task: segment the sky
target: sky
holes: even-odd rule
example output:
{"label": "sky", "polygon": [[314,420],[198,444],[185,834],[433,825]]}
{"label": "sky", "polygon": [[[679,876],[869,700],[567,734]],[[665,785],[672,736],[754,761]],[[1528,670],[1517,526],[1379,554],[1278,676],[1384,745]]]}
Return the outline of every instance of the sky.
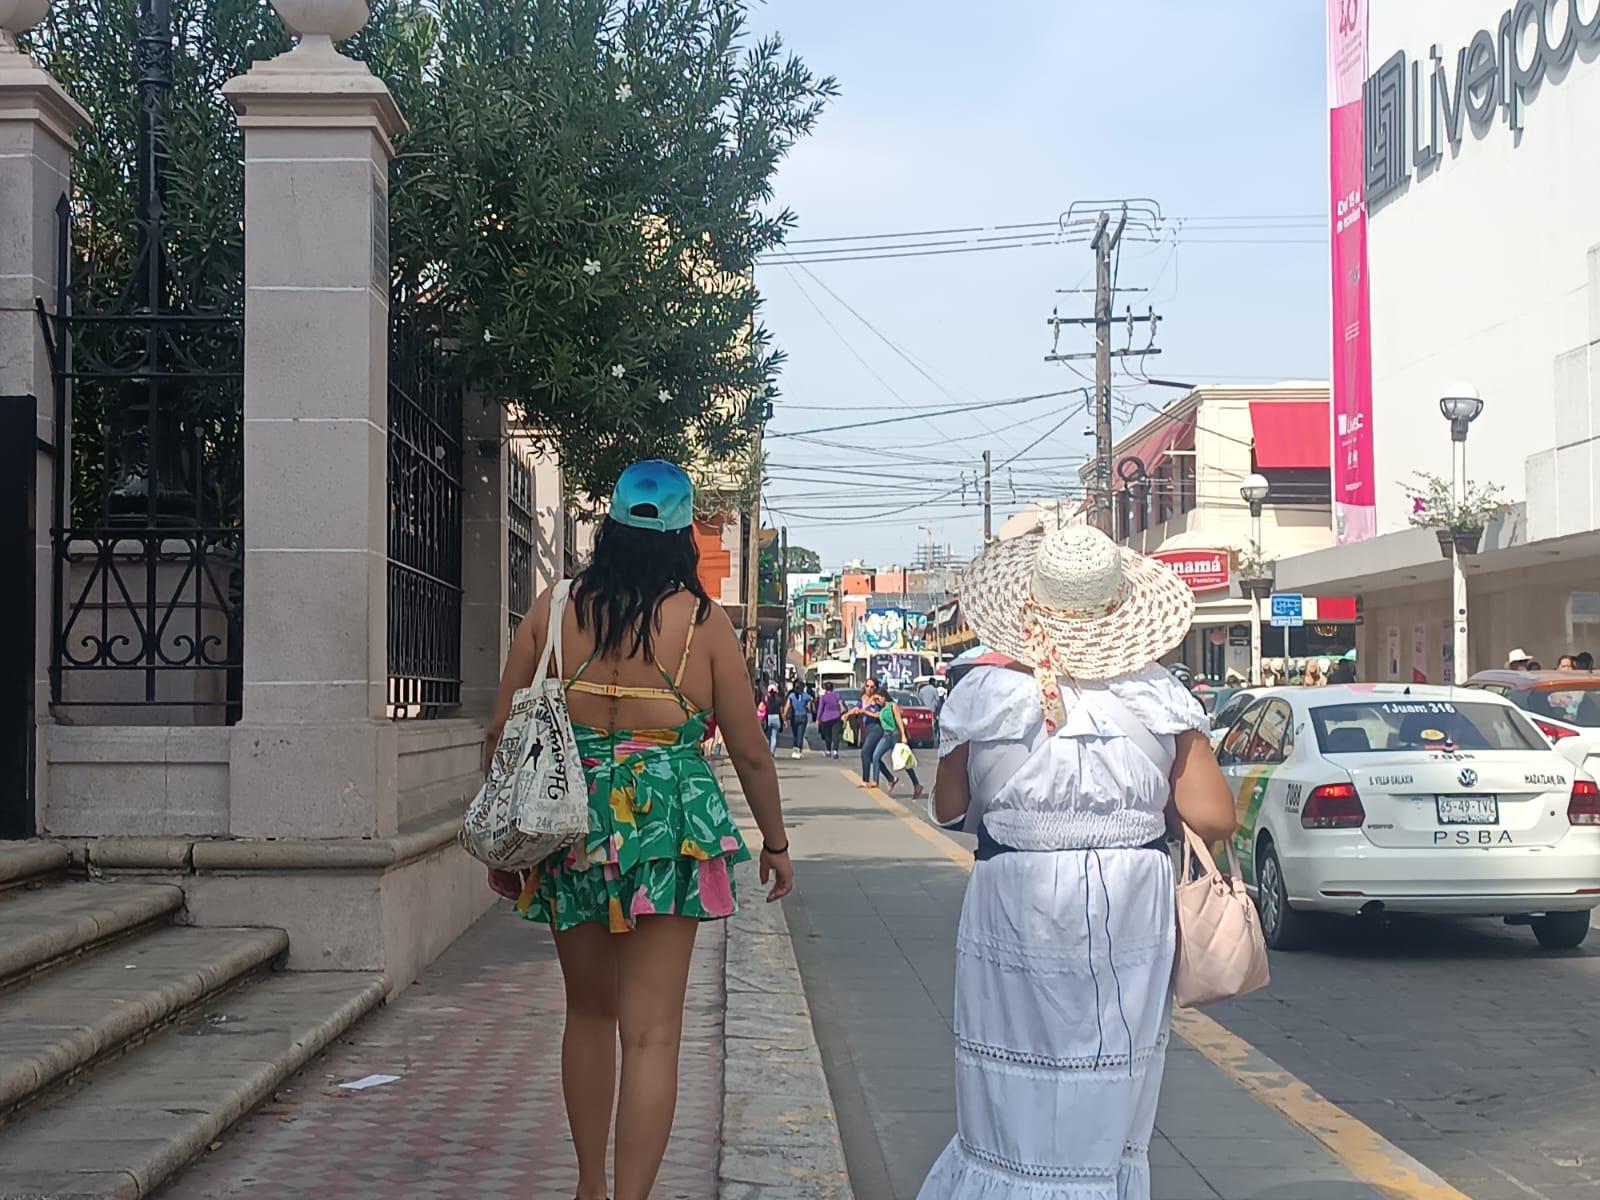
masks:
{"label": "sky", "polygon": [[[1077,388],[1085,382],[1067,366],[1043,361],[1053,342],[1047,316],[1091,314],[1092,296],[1058,291],[1093,286],[1093,255],[1087,244],[1064,241],[1055,222],[1075,205],[1132,198],[1156,202],[1163,216],[1154,241],[1126,241],[1116,275],[1120,291],[1115,311],[1156,309],[1158,357],[1123,360],[1151,377],[1195,383],[1327,378],[1329,350],[1324,0],[850,0],[752,0],[752,32],[777,34],[816,71],[836,75],[841,90],[812,133],[779,168],[775,202],[798,216],[788,248],[804,265],[774,254],[756,268],[764,321],[787,358],[767,442],[766,519],[834,567],[858,558],[876,566],[908,561],[929,542],[967,556],[982,542],[976,481],[984,449],[992,451],[995,524],[1035,498],[1060,494],[1093,446],[1082,394],[971,412],[972,404]],[[1167,403],[1184,393],[1119,376],[1117,432],[1150,417],[1130,406]],[[824,261],[933,241],[920,256]],[[1092,350],[1092,329],[1062,331],[1061,352]],[[1045,243],[967,253],[983,237]]]}

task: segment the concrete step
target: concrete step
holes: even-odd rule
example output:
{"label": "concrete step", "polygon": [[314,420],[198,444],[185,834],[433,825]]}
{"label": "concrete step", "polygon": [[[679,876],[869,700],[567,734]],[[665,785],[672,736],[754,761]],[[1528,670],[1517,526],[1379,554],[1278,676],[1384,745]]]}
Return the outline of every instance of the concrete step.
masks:
{"label": "concrete step", "polygon": [[15,887],[32,880],[64,870],[69,863],[69,854],[65,845],[41,840],[31,840],[16,842],[0,842],[0,889]]}
{"label": "concrete step", "polygon": [[182,907],[183,890],[173,885],[118,882],[62,881],[0,893],[0,986],[99,943],[165,917]]}
{"label": "concrete step", "polygon": [[38,1096],[42,1091],[151,1032],[287,951],[287,935],[276,929],[183,928],[157,927],[131,936],[64,963],[0,995],[0,1116]]}
{"label": "concrete step", "polygon": [[0,1129],[0,1197],[49,1196],[59,1200],[143,1200],[332,1041],[381,1001],[385,986],[378,974],[330,973],[275,974],[236,990],[198,1015],[175,1024],[134,1051],[87,1073],[82,1080]]}

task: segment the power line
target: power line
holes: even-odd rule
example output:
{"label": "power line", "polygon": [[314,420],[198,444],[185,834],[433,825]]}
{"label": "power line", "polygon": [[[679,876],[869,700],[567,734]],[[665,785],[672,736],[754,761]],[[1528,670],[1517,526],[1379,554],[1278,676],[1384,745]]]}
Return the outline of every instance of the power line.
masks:
{"label": "power line", "polygon": [[1073,388],[974,404],[911,413],[904,416],[878,419],[796,431],[766,433],[765,439],[794,438],[806,435],[902,423],[908,421],[933,419],[939,417],[1028,403],[1048,399],[1080,394],[1089,389],[1083,388]]}

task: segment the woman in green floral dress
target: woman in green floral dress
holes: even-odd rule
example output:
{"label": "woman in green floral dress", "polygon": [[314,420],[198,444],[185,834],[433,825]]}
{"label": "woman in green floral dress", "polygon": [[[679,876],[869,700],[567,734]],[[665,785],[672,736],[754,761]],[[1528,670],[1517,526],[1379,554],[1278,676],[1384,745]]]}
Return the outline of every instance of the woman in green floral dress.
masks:
{"label": "woman in green floral dress", "polygon": [[[574,581],[562,629],[563,657],[579,666],[568,681],[568,700],[589,789],[590,827],[588,838],[524,876],[490,872],[495,890],[514,897],[521,916],[551,924],[566,985],[567,1011],[562,1057],[563,1089],[579,1166],[577,1200],[608,1197],[606,1155],[616,1101],[615,1194],[617,1200],[646,1200],[665,1151],[676,1101],[678,1057],[689,962],[699,922],[730,917],[737,906],[731,866],[750,857],[701,746],[713,711],[761,836],[760,879],[772,883],[768,901],[787,895],[794,884],[774,765],[752,707],[742,648],[726,614],[710,601],[698,579],[690,479],[675,465],[654,461],[633,464],[620,478],[587,568]],[[521,624],[509,653],[488,738],[486,761],[502,731],[515,692],[530,683],[549,633],[550,594],[544,593]],[[619,1036],[622,1050],[620,1102],[614,1094]]]}

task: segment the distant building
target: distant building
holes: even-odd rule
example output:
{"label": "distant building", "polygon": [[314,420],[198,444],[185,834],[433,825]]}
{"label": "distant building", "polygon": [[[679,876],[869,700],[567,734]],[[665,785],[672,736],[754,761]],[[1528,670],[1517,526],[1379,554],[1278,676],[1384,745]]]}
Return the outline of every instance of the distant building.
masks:
{"label": "distant building", "polygon": [[[1269,560],[1327,547],[1333,543],[1330,487],[1328,386],[1323,383],[1285,383],[1248,387],[1200,386],[1115,442],[1112,516],[1118,542],[1164,561],[1183,577],[1196,594],[1197,610],[1193,630],[1172,656],[1208,678],[1221,679],[1230,669],[1248,675],[1252,604],[1238,586],[1240,559],[1251,551],[1253,521],[1239,488],[1252,472],[1267,477],[1270,487],[1261,524],[1261,555]],[[1264,630],[1263,653],[1266,657],[1338,656],[1355,645],[1356,606],[1346,594],[1307,596],[1305,625],[1291,630]],[[1086,488],[1092,481],[1092,467],[1086,464],[1079,477]]]}

